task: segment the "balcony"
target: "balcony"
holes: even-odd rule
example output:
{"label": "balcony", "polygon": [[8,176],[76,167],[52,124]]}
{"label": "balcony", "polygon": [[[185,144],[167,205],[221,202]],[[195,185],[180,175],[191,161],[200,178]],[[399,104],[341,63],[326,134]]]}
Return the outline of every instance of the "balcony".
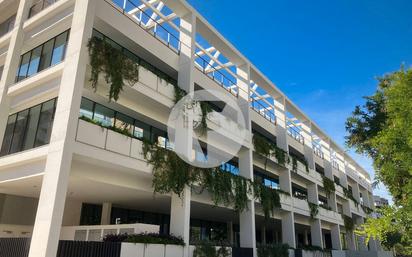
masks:
{"label": "balcony", "polygon": [[14,27],[14,26],[16,15],[13,15],[2,23],[0,25],[0,37],[2,37],[11,31]]}
{"label": "balcony", "polygon": [[30,7],[28,19],[32,18],[34,16],[39,13],[43,10],[50,6],[59,1],[60,0],[41,0],[36,2]]}
{"label": "balcony", "polygon": [[301,144],[304,145],[304,138],[298,130],[291,126],[289,126],[287,130],[288,135],[292,137],[294,139]]}

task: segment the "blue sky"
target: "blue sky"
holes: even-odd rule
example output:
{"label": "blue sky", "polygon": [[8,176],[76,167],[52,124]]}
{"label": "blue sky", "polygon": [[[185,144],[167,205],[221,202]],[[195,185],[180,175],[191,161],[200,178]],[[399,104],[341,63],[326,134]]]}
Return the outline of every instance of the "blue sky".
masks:
{"label": "blue sky", "polygon": [[[344,122],[356,105],[363,103],[362,96],[372,94],[376,88],[376,77],[398,69],[403,62],[408,68],[412,63],[412,1],[408,0],[350,0],[332,1],[328,0],[308,1],[300,0],[296,1],[284,0],[261,1],[231,0],[188,0],[197,10],[299,106],[337,142],[343,146],[345,133]],[[372,163],[368,158],[353,154],[354,158],[373,175]],[[374,192],[382,196],[387,196],[386,190],[382,187]]]}

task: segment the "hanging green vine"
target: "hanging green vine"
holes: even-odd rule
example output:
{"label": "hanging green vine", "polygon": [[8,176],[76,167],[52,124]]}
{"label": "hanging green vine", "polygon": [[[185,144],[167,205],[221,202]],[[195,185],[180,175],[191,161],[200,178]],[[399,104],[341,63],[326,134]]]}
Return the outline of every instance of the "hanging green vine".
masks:
{"label": "hanging green vine", "polygon": [[352,232],[354,229],[354,222],[352,218],[348,216],[344,215],[343,214],[344,224],[345,230],[348,232]]}
{"label": "hanging green vine", "polygon": [[292,156],[292,170],[295,172],[297,172],[298,167],[297,158],[294,156]]}
{"label": "hanging green vine", "polygon": [[328,198],[335,190],[336,190],[334,181],[333,181],[325,176],[322,176],[323,183],[323,187]]}
{"label": "hanging green vine", "polygon": [[265,163],[265,169],[268,160],[271,156],[275,157],[279,165],[284,166],[290,161],[287,152],[280,148],[275,144],[271,142],[267,139],[264,137],[260,135],[255,133],[253,136],[253,143],[255,150],[258,154],[260,154],[266,158]]}
{"label": "hanging green vine", "polygon": [[319,208],[318,210],[319,206],[316,204],[312,203],[308,201],[307,201],[310,211],[310,215],[313,220],[318,214],[319,212]]}
{"label": "hanging green vine", "polygon": [[359,206],[359,202],[355,199],[351,191],[348,189],[344,187],[342,187],[343,189],[344,194],[346,198],[347,199],[351,199],[354,203],[357,208]]}
{"label": "hanging green vine", "polygon": [[90,59],[91,71],[91,76],[90,80],[94,89],[97,90],[98,79],[100,74],[103,72],[105,80],[109,85],[109,95],[108,93],[109,101],[113,99],[117,101],[120,93],[123,89],[125,80],[131,87],[139,80],[139,65],[137,62],[133,61],[122,53],[122,51],[114,47],[102,39],[93,36],[88,43],[88,47]]}
{"label": "hanging green vine", "polygon": [[241,212],[248,208],[249,195],[260,201],[266,218],[270,217],[276,209],[281,207],[279,193],[284,193],[279,190],[276,190],[266,187],[263,183],[253,182],[249,179],[224,171],[219,168],[200,168],[192,166],[184,161],[174,152],[152,143],[145,141],[143,144],[143,156],[152,167],[153,175],[153,184],[154,192],[163,194],[174,193],[180,196],[186,186],[192,187],[196,193],[202,193],[205,189],[211,194],[212,202],[216,205],[232,206],[236,211]]}

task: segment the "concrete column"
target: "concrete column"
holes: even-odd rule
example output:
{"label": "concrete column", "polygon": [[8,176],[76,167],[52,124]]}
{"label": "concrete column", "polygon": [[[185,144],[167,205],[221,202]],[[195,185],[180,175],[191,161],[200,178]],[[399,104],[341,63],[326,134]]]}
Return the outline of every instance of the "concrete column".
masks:
{"label": "concrete column", "polygon": [[[337,208],[336,193],[335,194],[334,192],[330,194],[328,198],[328,203],[329,207],[330,207],[333,209],[331,210],[337,212]],[[335,186],[337,186],[336,184]]]}
{"label": "concrete column", "polygon": [[373,239],[375,238],[370,238],[369,242],[368,242],[370,250],[373,251],[377,251],[379,250],[377,240]]}
{"label": "concrete column", "polygon": [[87,1],[81,0],[76,0],[75,5],[71,30],[59,92],[59,98],[57,102],[56,112],[43,179],[31,244],[29,257],[56,257],[62,221],[72,159],[75,136],[83,86],[88,58],[88,54],[87,43],[92,34],[95,6],[96,0],[91,0]]}
{"label": "concrete column", "polygon": [[28,0],[21,0],[16,15],[14,28],[11,34],[9,45],[7,52],[6,58],[3,69],[2,78],[0,81],[0,149],[2,144],[8,117],[9,113],[10,104],[10,100],[7,94],[10,86],[14,84],[22,52],[22,48],[24,41],[24,32],[22,27],[26,17],[28,17],[28,13],[31,6],[32,1]]}
{"label": "concrete column", "polygon": [[[356,236],[358,237],[359,245],[359,249],[357,250],[361,250],[364,251],[368,250],[368,248],[367,246],[365,237],[361,236]],[[356,219],[354,219],[356,226],[359,226],[364,223],[364,221],[362,217],[356,217]]]}
{"label": "concrete column", "polygon": [[336,250],[342,250],[342,247],[340,237],[340,226],[337,224],[335,224],[331,226],[331,234],[332,248]]}
{"label": "concrete column", "polygon": [[102,208],[101,223],[99,224],[104,225],[110,225],[111,215],[112,203],[105,202],[106,203],[103,203]]}
{"label": "concrete column", "polygon": [[309,184],[307,189],[308,191],[308,201],[311,203],[318,205],[319,203],[318,191],[317,184],[313,183],[314,184]]}
{"label": "concrete column", "polygon": [[315,246],[323,247],[322,232],[321,225],[321,221],[318,219],[315,219],[311,220],[311,235],[312,245]]}
{"label": "concrete column", "polygon": [[262,226],[261,231],[261,242],[262,244],[266,244],[266,227],[264,226]]}
{"label": "concrete column", "polygon": [[[190,12],[181,17],[180,22],[180,30],[179,39],[182,43],[180,49],[179,62],[178,85],[184,90],[189,93],[194,92],[194,83],[193,70],[195,69],[194,64],[195,38],[196,32],[196,16]],[[190,235],[190,215],[191,189],[187,186],[186,186],[181,196],[173,194],[171,198],[170,233],[177,236],[181,236],[187,246],[189,245]],[[176,145],[175,151],[184,154],[188,159],[192,158],[193,140],[193,130],[189,130],[188,135],[181,135],[185,138],[176,138],[176,142],[185,142]],[[189,116],[188,128],[193,128],[193,116]],[[184,257],[189,256],[189,248],[185,246]]]}
{"label": "concrete column", "polygon": [[275,112],[277,124],[276,129],[276,134],[277,146],[282,149],[286,151],[288,151],[287,135],[286,126],[286,107],[285,98],[281,96],[275,99],[274,105],[275,107]]}
{"label": "concrete column", "polygon": [[355,183],[352,188],[352,192],[355,199],[360,203],[360,193],[359,184],[355,182]]}
{"label": "concrete column", "polygon": [[282,215],[281,223],[282,227],[282,243],[284,243],[288,244],[291,248],[296,248],[295,231],[294,217],[294,213],[293,212],[285,211]]}
{"label": "concrete column", "polygon": [[[180,198],[177,194],[172,194],[171,200],[170,223],[170,233],[176,236],[182,237],[186,245],[189,245],[190,233],[190,210],[191,194],[191,190],[187,185],[182,194]],[[184,256],[187,257],[189,253],[188,252],[188,247],[186,247]]]}
{"label": "concrete column", "polygon": [[279,183],[280,189],[284,191],[290,193],[288,194],[292,195],[292,182],[290,170],[286,169],[287,170],[282,170],[279,175]]}
{"label": "concrete column", "polygon": [[310,121],[304,121],[306,122],[302,122],[302,128],[303,132],[302,134],[304,138],[304,155],[308,163],[309,168],[313,170],[315,169],[314,153],[312,144],[312,140],[311,123]]}
{"label": "concrete column", "polygon": [[353,231],[347,231],[346,235],[347,239],[347,243],[349,251],[350,250],[356,250],[356,244],[355,235]]}
{"label": "concrete column", "polygon": [[[254,198],[248,200],[248,208],[244,211],[239,214],[240,234],[240,246],[247,248],[254,248],[254,256],[256,256],[256,238],[255,233],[256,235],[255,222],[255,211]],[[239,167],[240,175],[246,178],[253,180],[253,160],[252,153],[251,149],[248,149],[244,147],[239,151]]]}

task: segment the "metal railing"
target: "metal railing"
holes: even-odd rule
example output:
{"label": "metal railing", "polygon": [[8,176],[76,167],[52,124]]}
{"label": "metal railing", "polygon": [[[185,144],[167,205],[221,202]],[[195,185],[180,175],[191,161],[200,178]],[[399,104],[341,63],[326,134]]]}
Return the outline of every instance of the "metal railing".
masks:
{"label": "metal railing", "polygon": [[321,151],[321,147],[315,144],[313,144],[313,150],[315,155],[316,155],[322,159],[324,159],[324,154],[322,150]]}
{"label": "metal railing", "polygon": [[229,92],[233,95],[237,97],[239,93],[239,89],[237,85],[233,80],[229,78],[219,70],[209,64],[209,61],[206,60],[199,55],[195,53],[195,67],[199,70],[217,83],[223,88]]}
{"label": "metal railing", "polygon": [[297,141],[302,144],[304,144],[304,138],[301,134],[300,131],[296,130],[295,127],[291,126],[288,126],[287,131],[288,134]]}
{"label": "metal railing", "polygon": [[48,7],[59,1],[60,0],[41,0],[36,2],[31,6],[31,7],[29,11],[29,15],[28,17],[29,19],[37,14]]}
{"label": "metal railing", "polygon": [[[122,6],[112,0],[104,0],[109,4],[143,29],[157,39],[162,43],[178,54],[179,54],[183,46],[189,47],[183,43],[179,40],[178,36],[174,35],[171,31],[154,19],[148,14],[133,2],[129,0],[124,0]],[[138,9],[139,17],[129,13],[132,9]],[[154,25],[147,27],[143,21],[144,20],[150,20]]]}

